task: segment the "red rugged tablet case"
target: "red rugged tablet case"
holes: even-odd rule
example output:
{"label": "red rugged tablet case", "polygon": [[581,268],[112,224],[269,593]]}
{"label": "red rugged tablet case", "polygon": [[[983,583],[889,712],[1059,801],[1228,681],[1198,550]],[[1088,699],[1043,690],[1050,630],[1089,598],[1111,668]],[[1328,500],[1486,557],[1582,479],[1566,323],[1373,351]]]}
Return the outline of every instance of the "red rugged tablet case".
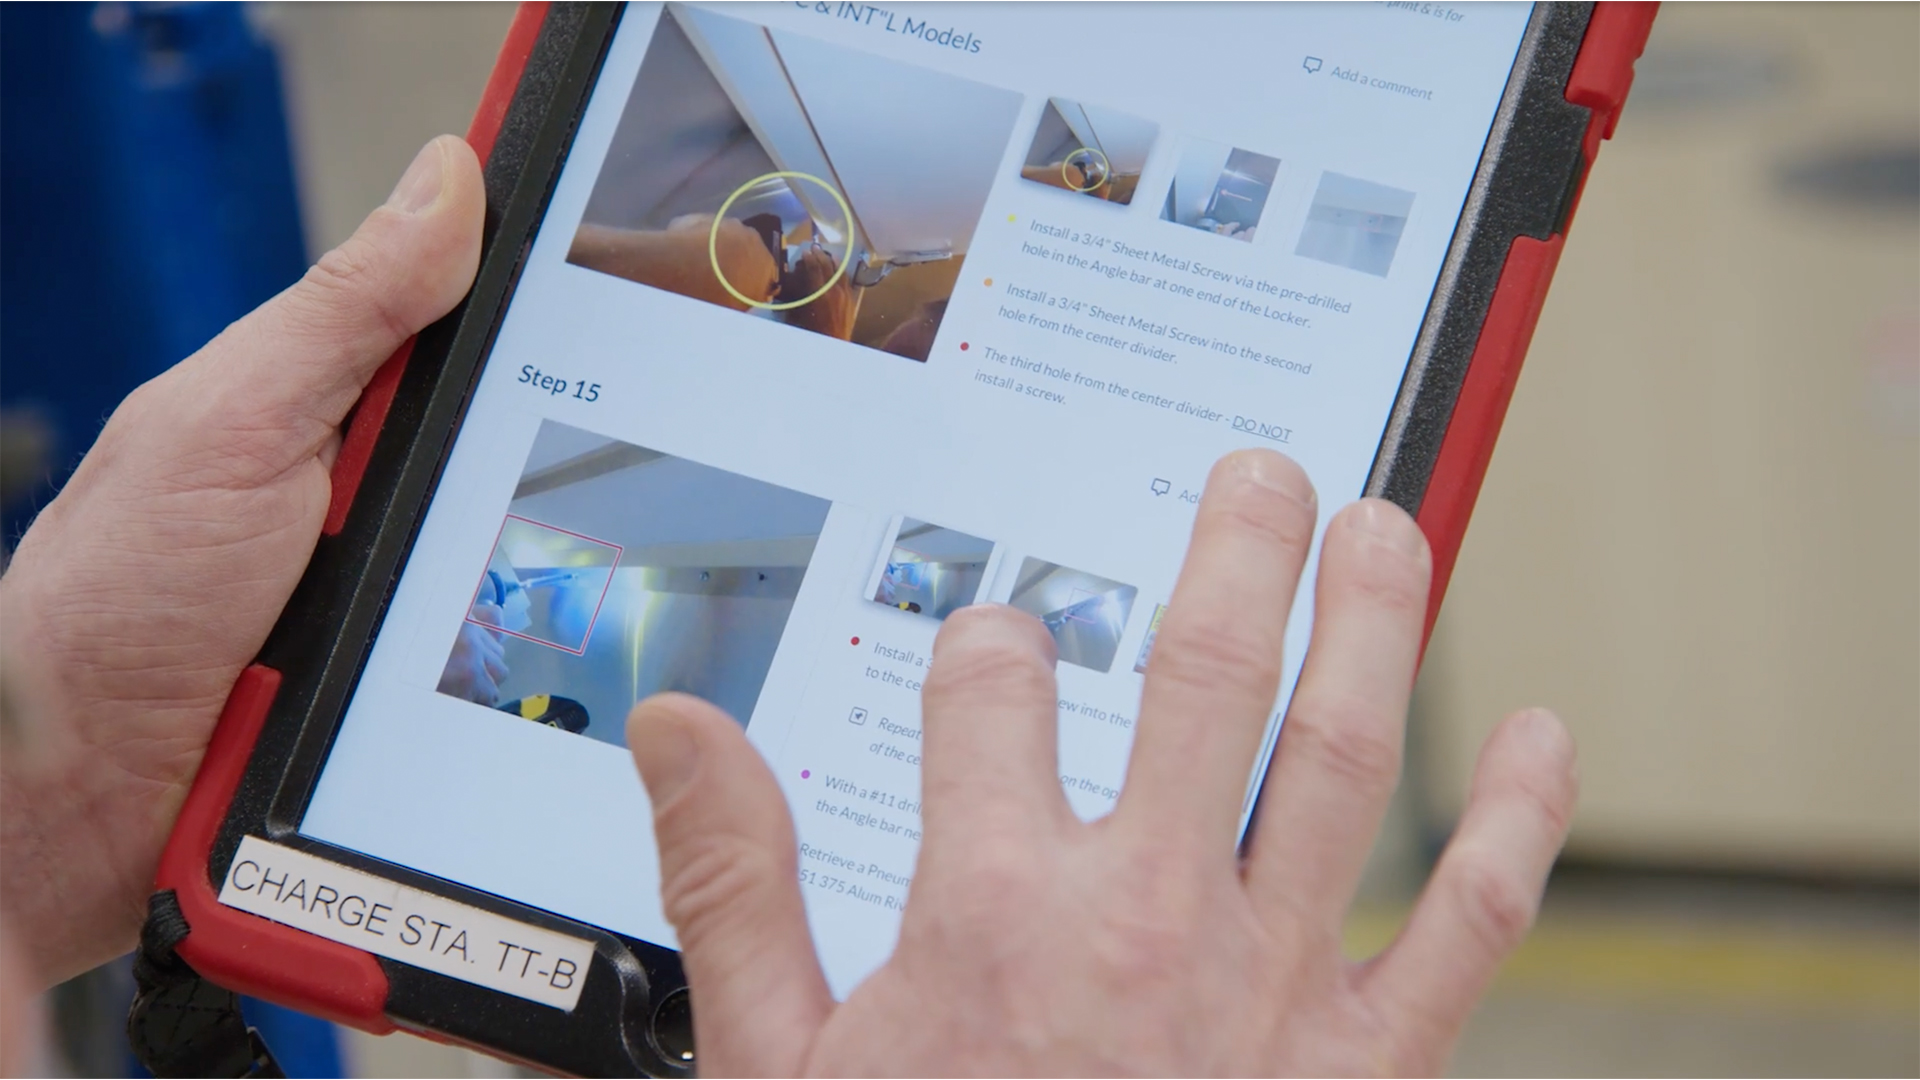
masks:
{"label": "red rugged tablet case", "polygon": [[[156,888],[174,891],[191,931],[175,950],[199,973],[219,985],[379,1034],[396,1030],[386,1011],[389,983],[373,955],[219,904],[209,866],[214,844],[283,680],[281,672],[257,663],[243,671],[229,697],[159,866]],[[1507,251],[1416,515],[1433,548],[1435,577],[1428,619],[1431,630],[1566,234],[1588,166],[1617,122],[1658,6],[1650,3],[1602,2],[1594,6],[1564,91],[1566,101],[1592,111],[1581,146],[1582,164],[1553,234],[1544,240],[1519,235]],[[336,537],[347,523],[413,349],[411,342],[397,351],[370,382],[348,425],[332,474],[333,494],[323,533]],[[513,22],[466,138],[484,162],[488,159],[550,11],[548,3],[523,3]]]}
{"label": "red rugged tablet case", "polygon": [[[219,904],[207,867],[212,845],[282,679],[279,671],[257,664],[244,669],[226,703],[159,866],[155,888],[174,890],[192,932],[175,949],[201,975],[230,990],[270,999],[334,1021],[383,1035],[395,1029],[385,1012],[388,979],[371,954]],[[338,535],[352,505],[414,345],[409,340],[377,371],[353,412],[332,472],[333,493],[323,532]],[[550,6],[545,1],[520,4],[465,138],[484,164],[489,157]]]}
{"label": "red rugged tablet case", "polygon": [[[1585,178],[1583,173],[1557,233],[1545,241],[1523,236],[1514,239],[1482,327],[1417,518],[1432,548],[1433,574],[1426,628],[1430,635],[1566,236]],[[1592,111],[1581,149],[1589,169],[1604,139],[1612,137],[1632,83],[1635,62],[1642,54],[1659,5],[1655,3],[1597,2],[1564,93],[1567,100]]]}

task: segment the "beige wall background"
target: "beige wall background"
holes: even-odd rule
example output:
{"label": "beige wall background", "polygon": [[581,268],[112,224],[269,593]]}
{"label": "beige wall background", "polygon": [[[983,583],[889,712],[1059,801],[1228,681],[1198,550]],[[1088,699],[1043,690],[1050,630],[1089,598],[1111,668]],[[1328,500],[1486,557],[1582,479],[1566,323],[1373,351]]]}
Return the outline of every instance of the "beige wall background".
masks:
{"label": "beige wall background", "polygon": [[1920,385],[1920,224],[1913,201],[1823,198],[1793,179],[1839,156],[1914,147],[1920,128],[1920,19],[1911,5],[1673,5],[1664,7],[1616,139],[1598,157],[1497,448],[1427,662],[1423,769],[1442,815],[1458,808],[1477,743],[1506,710],[1536,702],[1561,709],[1580,741],[1583,796],[1570,851],[1583,856],[1750,869],[1911,875],[1920,859]]}
{"label": "beige wall background", "polygon": [[256,7],[280,54],[305,228],[310,251],[317,254],[339,243],[383,200],[420,147],[438,133],[465,134],[517,5],[511,3],[469,3],[261,4]]}

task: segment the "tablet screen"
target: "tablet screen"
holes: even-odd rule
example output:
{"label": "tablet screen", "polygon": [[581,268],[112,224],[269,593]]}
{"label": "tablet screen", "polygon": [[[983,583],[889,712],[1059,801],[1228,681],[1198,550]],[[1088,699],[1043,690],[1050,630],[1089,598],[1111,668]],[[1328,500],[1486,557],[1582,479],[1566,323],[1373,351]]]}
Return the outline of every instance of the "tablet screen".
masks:
{"label": "tablet screen", "polygon": [[[793,808],[806,906],[831,985],[841,995],[889,954],[915,867],[919,824],[920,687],[941,620],[972,602],[1004,602],[1040,618],[1058,644],[1059,773],[1073,809],[1090,819],[1112,807],[1128,757],[1143,678],[1210,464],[1232,448],[1271,446],[1305,466],[1328,517],[1364,488],[1530,14],[1527,5],[969,5],[886,8],[840,3],[630,6],[625,13],[374,647],[300,828],[307,835],[669,948],[675,939],[662,911],[648,805],[623,742],[627,711],[649,693],[686,690],[729,712],[769,761]],[[1265,745],[1272,747],[1309,633],[1311,590],[1301,591],[1288,634],[1288,665]]]}

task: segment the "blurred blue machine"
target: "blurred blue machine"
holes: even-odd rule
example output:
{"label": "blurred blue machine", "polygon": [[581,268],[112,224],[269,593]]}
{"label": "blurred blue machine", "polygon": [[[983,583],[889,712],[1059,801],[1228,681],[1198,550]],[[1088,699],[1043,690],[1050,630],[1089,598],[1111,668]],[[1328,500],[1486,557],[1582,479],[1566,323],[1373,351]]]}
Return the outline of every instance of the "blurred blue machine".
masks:
{"label": "blurred blue machine", "polygon": [[105,417],[127,392],[196,349],[230,322],[297,279],[306,267],[278,64],[240,5],[8,4],[0,5],[0,313],[0,405],[51,435],[47,463],[25,496],[9,490],[8,535],[14,537],[87,449]]}
{"label": "blurred blue machine", "polygon": [[[229,323],[296,280],[308,265],[299,218],[279,68],[273,49],[250,22],[250,8],[231,4],[41,4],[0,3],[0,434],[6,442],[0,489],[8,548],[58,488],[122,396],[202,345]],[[336,1031],[329,1024],[251,1000],[244,1008],[291,1076],[339,1076],[344,1070]],[[118,1051],[106,1071],[78,1075],[128,1075],[123,1029],[132,982],[120,971],[87,977],[124,987],[124,993],[57,993],[56,1004],[83,1002],[107,1034],[66,1049],[81,1056]],[[88,1016],[61,1015],[63,1035],[92,1025]]]}

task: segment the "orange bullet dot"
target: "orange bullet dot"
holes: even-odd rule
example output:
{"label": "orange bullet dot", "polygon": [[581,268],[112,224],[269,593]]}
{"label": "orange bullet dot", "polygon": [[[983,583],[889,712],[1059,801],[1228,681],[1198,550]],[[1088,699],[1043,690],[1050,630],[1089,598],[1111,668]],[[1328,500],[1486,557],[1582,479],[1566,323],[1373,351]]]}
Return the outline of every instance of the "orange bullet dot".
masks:
{"label": "orange bullet dot", "polygon": [[990,287],[993,283],[993,279],[989,277],[983,281],[984,286]]}

